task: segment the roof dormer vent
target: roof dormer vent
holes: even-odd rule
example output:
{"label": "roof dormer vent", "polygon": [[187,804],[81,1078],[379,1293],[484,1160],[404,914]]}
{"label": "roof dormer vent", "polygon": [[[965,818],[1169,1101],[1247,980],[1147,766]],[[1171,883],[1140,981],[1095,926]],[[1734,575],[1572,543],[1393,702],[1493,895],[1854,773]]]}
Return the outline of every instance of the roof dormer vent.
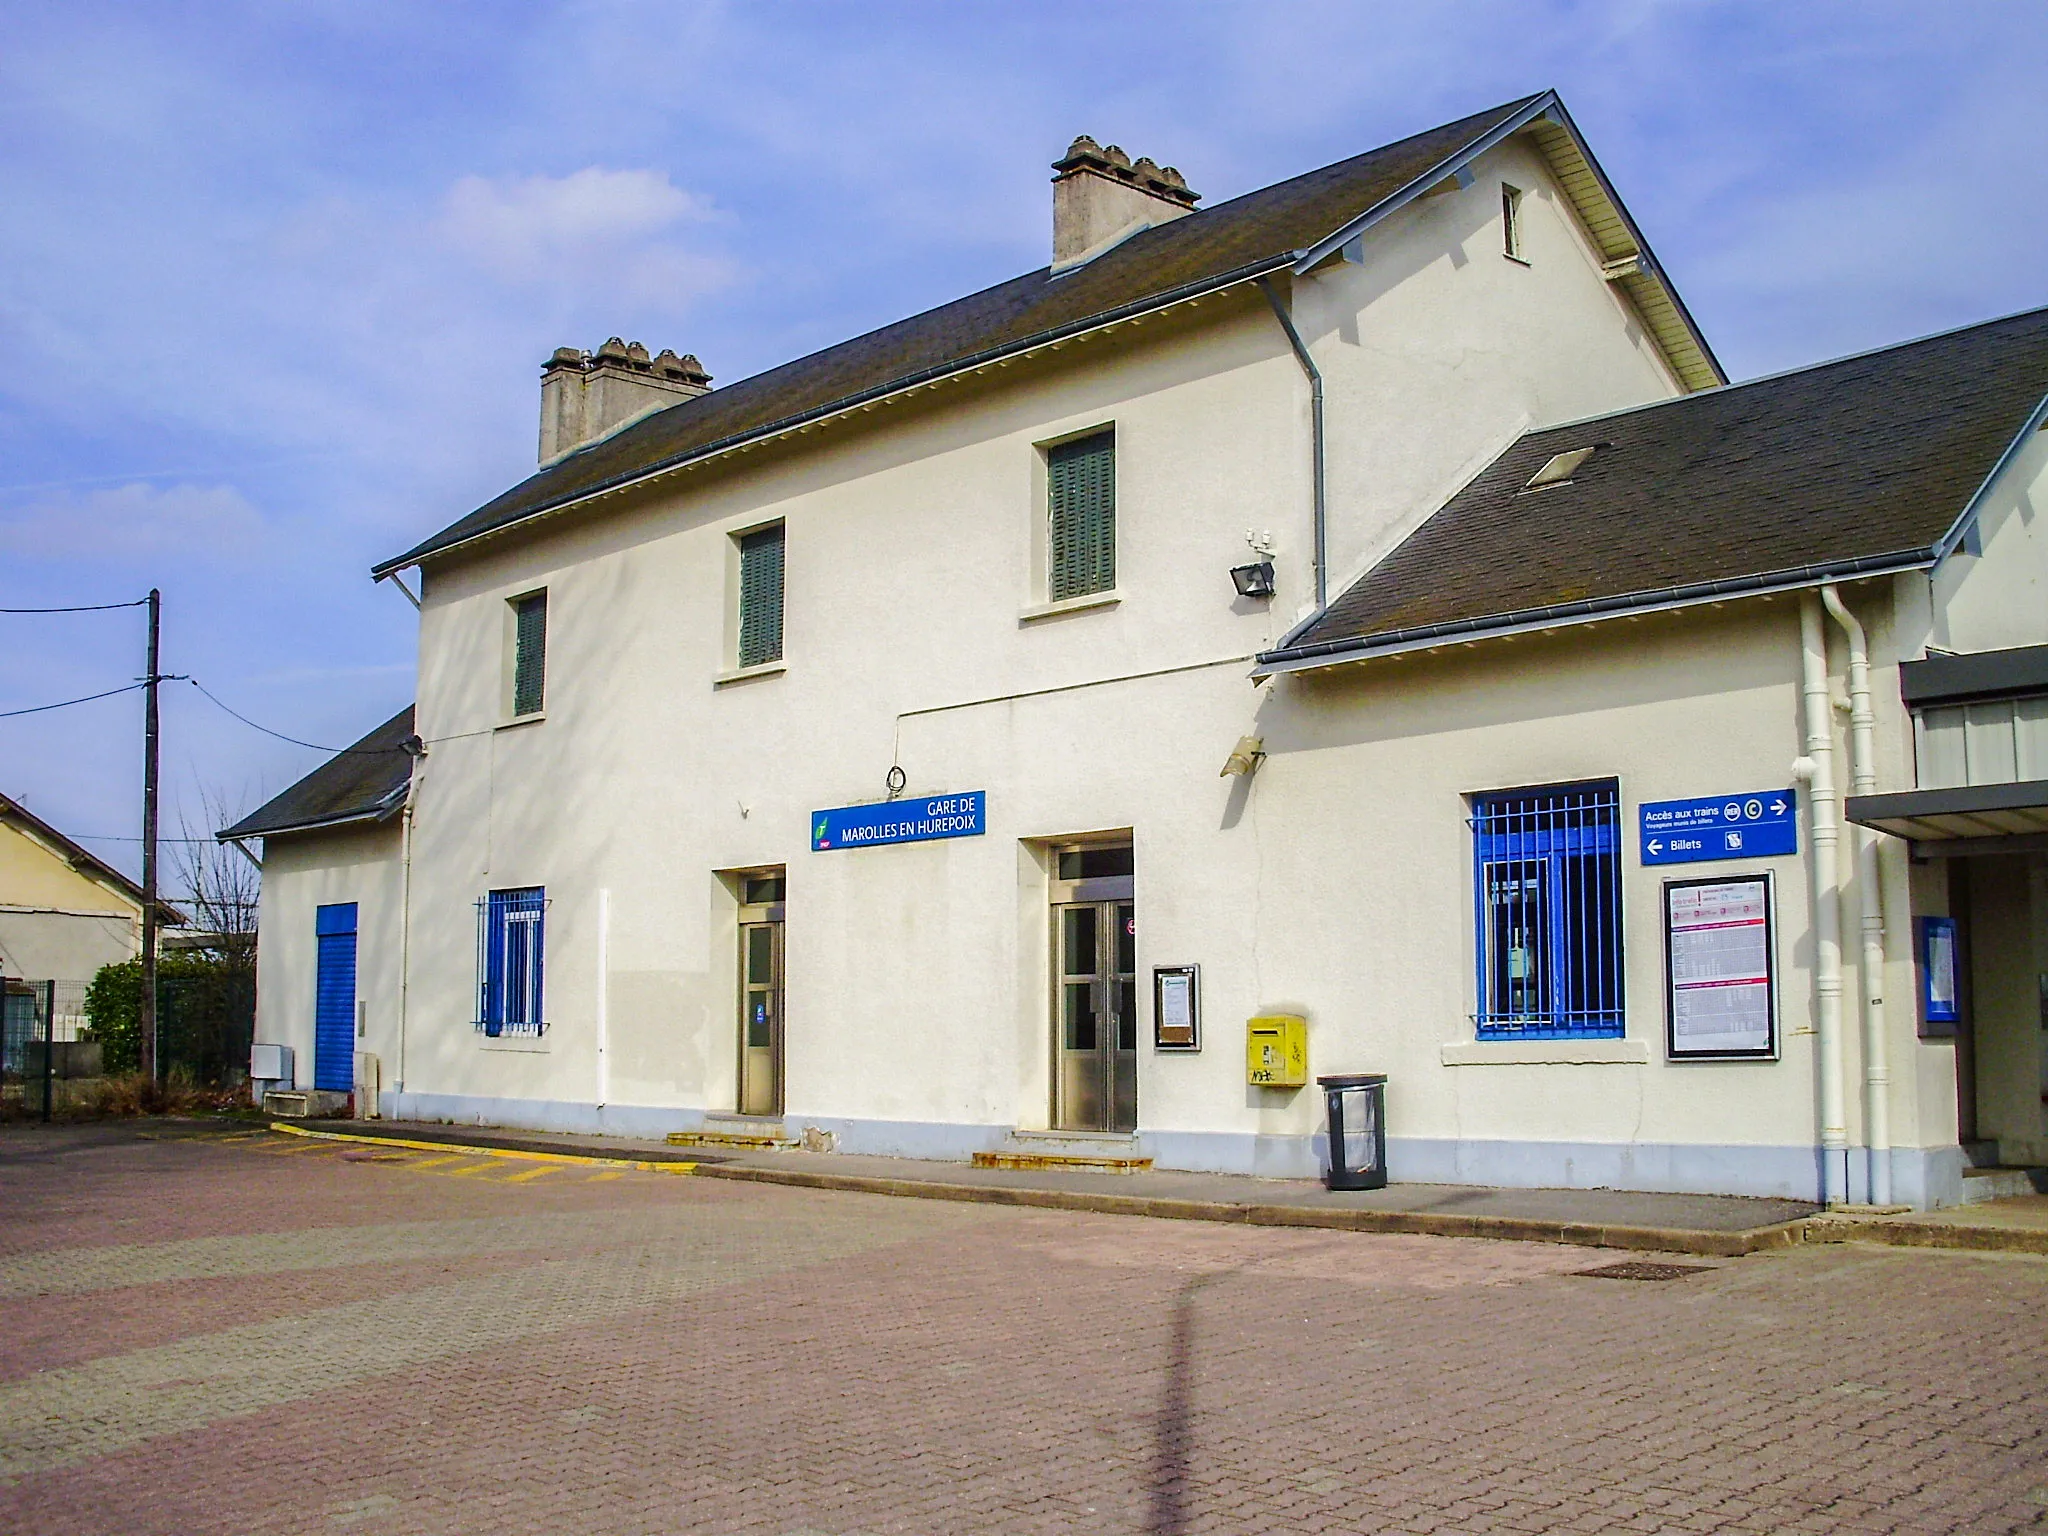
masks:
{"label": "roof dormer vent", "polygon": [[1595,445],[1554,454],[1529,479],[1521,489],[1523,493],[1551,488],[1570,483],[1574,475],[1597,451],[1601,445]]}

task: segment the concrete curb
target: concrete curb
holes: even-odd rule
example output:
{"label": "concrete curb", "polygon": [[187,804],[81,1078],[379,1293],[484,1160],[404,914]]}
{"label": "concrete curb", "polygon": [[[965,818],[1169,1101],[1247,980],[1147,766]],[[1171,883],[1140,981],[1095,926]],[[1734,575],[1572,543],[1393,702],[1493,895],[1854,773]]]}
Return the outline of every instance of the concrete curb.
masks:
{"label": "concrete curb", "polygon": [[1911,1221],[1889,1221],[1877,1218],[1846,1218],[1819,1216],[1805,1219],[1805,1241],[1812,1243],[1867,1242],[1890,1246],[1961,1251],[2048,1255],[2048,1229],[2014,1228]]}
{"label": "concrete curb", "polygon": [[1729,1257],[1798,1244],[1803,1221],[1729,1232],[1561,1222],[1537,1219],[1345,1208],[1239,1204],[1104,1193],[961,1184],[726,1165],[698,1167],[696,1176],[800,1187],[985,1204],[1082,1211],[1103,1214],[1267,1226],[1466,1237]]}
{"label": "concrete curb", "polygon": [[1135,1217],[1261,1226],[1477,1238],[1730,1258],[1805,1244],[1864,1242],[1923,1249],[2048,1255],[2048,1229],[2012,1228],[1816,1215],[1761,1227],[1722,1231],[1411,1211],[1223,1202],[1103,1192],[1024,1188],[761,1167],[741,1164],[621,1158],[596,1152],[554,1151],[468,1142],[316,1130],[274,1120],[268,1128],[281,1134],[366,1145],[687,1175],[809,1189]]}

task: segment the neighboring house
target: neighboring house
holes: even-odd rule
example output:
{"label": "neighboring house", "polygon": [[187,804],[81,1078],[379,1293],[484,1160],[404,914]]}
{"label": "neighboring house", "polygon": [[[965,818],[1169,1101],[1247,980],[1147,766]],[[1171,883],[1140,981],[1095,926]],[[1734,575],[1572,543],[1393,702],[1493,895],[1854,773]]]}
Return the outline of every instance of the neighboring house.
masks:
{"label": "neighboring house", "polygon": [[[617,344],[546,367],[540,472],[375,571],[421,574],[419,705],[225,835],[266,837],[259,1039],[313,1047],[340,1083],[343,981],[361,1052],[382,1062],[387,1113],[561,1128],[815,1133],[845,1150],[951,1158],[1016,1144],[1259,1174],[1312,1174],[1324,1121],[1315,1087],[1276,1084],[1247,1064],[1247,1019],[1305,1017],[1309,1072],[1384,1071],[1395,1178],[1940,1201],[1960,1198],[1968,1135],[2037,1156],[2041,1043],[2019,1001],[2048,960],[2041,827],[2042,767],[2048,447],[2048,312],[1731,387],[1554,94],[1539,95],[1201,211],[1177,173],[1080,139],[1056,168],[1052,266],[717,391],[693,360]],[[1950,822],[1890,815],[1888,797],[1931,792]],[[1907,857],[1939,828],[1968,829],[1937,863]]]}
{"label": "neighboring house", "polygon": [[[58,982],[58,1033],[61,1038],[75,1037],[85,990],[102,966],[136,958],[140,954],[143,892],[137,883],[8,797],[0,795],[0,983],[6,984],[9,1049],[42,1025],[32,1023],[40,1004],[31,1001],[34,989],[21,984]],[[166,925],[182,925],[185,917],[168,903],[159,902],[159,921]]]}
{"label": "neighboring house", "polygon": [[[143,894],[140,885],[8,797],[0,796],[0,972],[11,978],[88,983],[103,965],[135,958],[140,953]],[[185,917],[168,903],[159,902],[160,922],[182,926]]]}

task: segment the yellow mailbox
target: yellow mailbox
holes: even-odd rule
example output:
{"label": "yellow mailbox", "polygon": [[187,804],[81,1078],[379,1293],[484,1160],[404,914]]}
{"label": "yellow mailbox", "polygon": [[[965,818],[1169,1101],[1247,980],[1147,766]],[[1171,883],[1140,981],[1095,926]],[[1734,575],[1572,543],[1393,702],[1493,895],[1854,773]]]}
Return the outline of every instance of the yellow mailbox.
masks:
{"label": "yellow mailbox", "polygon": [[1306,1020],[1300,1016],[1277,1015],[1250,1018],[1247,1022],[1247,1081],[1254,1086],[1287,1088],[1304,1086],[1308,1080]]}

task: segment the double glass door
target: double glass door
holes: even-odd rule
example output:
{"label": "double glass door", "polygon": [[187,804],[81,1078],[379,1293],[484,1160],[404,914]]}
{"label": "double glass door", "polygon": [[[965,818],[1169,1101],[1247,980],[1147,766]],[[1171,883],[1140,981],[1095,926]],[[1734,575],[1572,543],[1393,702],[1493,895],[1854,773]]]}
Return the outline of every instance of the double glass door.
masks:
{"label": "double glass door", "polygon": [[1127,899],[1063,903],[1055,906],[1056,954],[1054,1123],[1055,1129],[1128,1132],[1137,1125],[1137,1003],[1134,902]]}

